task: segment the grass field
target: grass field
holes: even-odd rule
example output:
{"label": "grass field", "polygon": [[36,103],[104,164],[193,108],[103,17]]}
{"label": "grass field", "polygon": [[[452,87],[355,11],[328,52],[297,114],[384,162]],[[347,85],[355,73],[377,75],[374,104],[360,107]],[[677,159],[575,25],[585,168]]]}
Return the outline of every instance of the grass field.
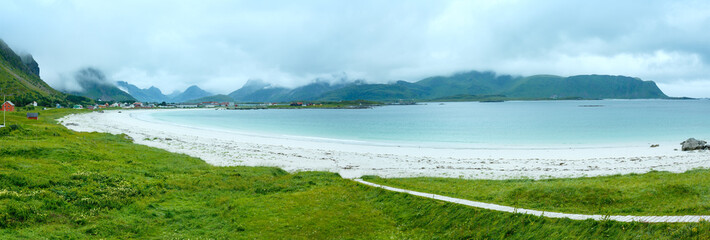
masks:
{"label": "grass field", "polygon": [[[278,168],[258,167],[213,167],[196,158],[135,144],[125,136],[99,133],[76,133],[54,123],[53,119],[79,110],[41,111],[40,121],[26,120],[23,112],[8,114],[9,126],[0,130],[0,239],[71,239],[94,238],[124,239],[128,238],[189,239],[423,239],[498,239],[502,238],[525,239],[647,239],[710,238],[710,224],[706,222],[682,224],[621,223],[610,221],[576,221],[564,219],[551,219],[483,210],[367,187],[326,172],[287,173]],[[497,181],[499,185],[524,193],[541,188],[534,185],[524,185],[526,181]],[[610,177],[632,181],[642,181],[653,178],[680,178],[670,174],[654,174]],[[570,191],[588,191],[583,185],[562,185]],[[689,198],[666,198],[669,204],[680,205]],[[581,179],[580,182],[595,182],[599,179]],[[395,179],[378,179],[393,184]],[[440,184],[431,183],[438,188],[446,189]],[[701,187],[688,190],[702,192]],[[703,171],[687,173],[702,175]]]}

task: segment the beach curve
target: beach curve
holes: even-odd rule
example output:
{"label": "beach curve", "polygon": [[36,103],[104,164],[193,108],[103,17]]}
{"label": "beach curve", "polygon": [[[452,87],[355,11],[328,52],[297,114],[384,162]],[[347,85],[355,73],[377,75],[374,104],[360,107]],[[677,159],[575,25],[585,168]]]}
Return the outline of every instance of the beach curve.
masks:
{"label": "beach curve", "polygon": [[286,138],[191,127],[156,121],[150,121],[136,117],[158,111],[206,111],[205,110],[148,110],[110,111],[68,115],[58,120],[61,124],[74,131],[125,134],[133,138],[135,143],[159,148],[200,158],[210,164],[218,166],[269,166],[278,167],[290,172],[303,171],[327,171],[339,173],[343,178],[358,178],[364,175],[376,175],[382,177],[451,177],[473,179],[510,179],[529,178],[533,179],[583,177],[649,172],[655,170],[659,171],[680,172],[710,166],[710,152],[687,152],[677,151],[677,143],[661,143],[659,147],[651,148],[645,145],[619,147],[581,146],[566,148],[517,147],[513,148],[431,148],[424,146],[408,146],[367,144],[309,138]]}

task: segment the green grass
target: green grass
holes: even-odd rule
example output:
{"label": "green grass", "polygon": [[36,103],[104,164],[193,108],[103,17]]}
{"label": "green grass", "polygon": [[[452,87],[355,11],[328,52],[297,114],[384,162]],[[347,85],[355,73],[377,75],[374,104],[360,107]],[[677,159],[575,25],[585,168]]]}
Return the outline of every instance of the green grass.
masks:
{"label": "green grass", "polygon": [[146,239],[443,239],[498,239],[502,238],[525,239],[647,239],[710,238],[710,224],[706,222],[683,224],[621,223],[610,221],[576,221],[565,219],[549,219],[519,214],[502,213],[457,205],[369,187],[341,178],[337,174],[324,172],[288,173],[278,168],[262,167],[213,167],[196,158],[135,144],[124,136],[98,133],[76,133],[53,123],[53,118],[79,110],[41,111],[39,121],[26,120],[22,112],[8,114],[9,126],[0,131],[0,239],[73,239],[96,238],[121,239],[131,238]]}
{"label": "green grass", "polygon": [[570,213],[617,215],[710,215],[710,170],[698,169],[679,174],[655,171],[645,174],[637,174],[584,178],[536,180],[525,179],[521,180],[473,180],[442,178],[396,178],[390,179],[371,177],[366,180],[384,185],[472,200],[530,209]]}

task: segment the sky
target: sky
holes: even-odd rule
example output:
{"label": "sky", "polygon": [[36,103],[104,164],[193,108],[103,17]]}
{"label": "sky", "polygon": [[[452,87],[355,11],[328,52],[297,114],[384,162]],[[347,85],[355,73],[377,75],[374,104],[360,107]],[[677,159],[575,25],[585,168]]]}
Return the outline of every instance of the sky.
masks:
{"label": "sky", "polygon": [[309,83],[317,78],[328,80],[337,78],[362,79],[375,84],[400,80],[414,82],[426,77],[473,70],[525,76],[539,74],[570,75],[591,74],[625,75],[653,81],[669,96],[710,97],[710,1],[599,0],[595,1],[545,0],[525,1],[468,1],[362,0],[295,1],[181,0],[158,1],[140,0],[104,1],[0,0],[0,37],[16,51],[32,54],[41,67],[41,78],[56,88],[74,88],[72,79],[77,70],[87,67],[100,68],[112,81],[126,81],[142,88],[156,86],[166,94],[195,85],[212,92],[226,94],[240,88],[248,79],[260,79],[280,86],[295,87]]}

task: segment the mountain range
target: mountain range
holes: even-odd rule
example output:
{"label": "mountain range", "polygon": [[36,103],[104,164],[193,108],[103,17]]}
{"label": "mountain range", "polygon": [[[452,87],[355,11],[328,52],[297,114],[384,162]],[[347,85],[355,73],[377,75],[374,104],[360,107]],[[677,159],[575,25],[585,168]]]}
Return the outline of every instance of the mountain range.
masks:
{"label": "mountain range", "polygon": [[181,92],[177,91],[171,94],[167,95],[163,94],[161,90],[153,86],[143,89],[137,87],[124,81],[118,81],[117,86],[122,90],[128,93],[136,98],[137,100],[145,102],[184,102],[200,98],[208,97],[214,95],[202,89],[195,85],[190,86],[186,90]]}
{"label": "mountain range", "polygon": [[420,101],[475,100],[484,100],[493,98],[497,100],[570,99],[617,99],[668,98],[653,81],[645,81],[634,77],[605,75],[581,75],[566,77],[550,75],[518,76],[502,75],[491,72],[468,71],[445,76],[428,77],[415,82],[398,81],[385,84],[371,84],[361,80],[348,80],[344,78],[333,81],[317,79],[306,85],[294,88],[280,87],[261,80],[249,80],[241,88],[226,95],[214,95],[194,85],[181,92],[177,91],[165,96],[156,86],[142,89],[125,81],[113,82],[97,69],[87,68],[77,71],[74,78],[82,89],[78,91],[65,90],[65,93],[57,91],[39,78],[39,65],[30,54],[19,56],[0,39],[0,92],[9,95],[10,100],[22,105],[35,101],[48,107],[55,103],[88,102],[92,99],[109,101],[178,102],[225,101],[248,102],[328,101],[341,101],[356,100],[387,101],[410,100]]}
{"label": "mountain range", "polygon": [[417,100],[442,100],[456,98],[460,100],[479,100],[487,96],[496,96],[501,99],[518,99],[522,100],[541,99],[610,99],[668,98],[653,82],[625,76],[599,75],[582,75],[567,77],[563,77],[551,75],[537,75],[525,77],[506,75],[498,75],[493,72],[468,71],[447,76],[438,76],[426,78],[416,82],[397,81],[389,84],[368,84],[361,80],[346,83],[342,81],[336,84],[332,84],[326,81],[316,81],[310,84],[293,89],[277,87],[259,80],[250,80],[240,89],[229,94],[234,100],[244,102],[278,102],[302,100],[339,101],[360,99],[378,101]]}
{"label": "mountain range", "polygon": [[236,101],[241,102],[281,102],[299,100],[307,101],[318,100],[324,94],[344,87],[348,85],[343,79],[335,83],[331,83],[327,81],[317,79],[312,83],[292,89],[282,87],[274,86],[261,80],[249,80],[241,88],[227,95],[231,97]]}
{"label": "mountain range", "polygon": [[369,84],[362,80],[349,81],[342,79],[336,81],[316,80],[306,85],[295,88],[279,87],[261,80],[249,80],[241,88],[226,95],[213,95],[193,85],[183,92],[172,96],[163,95],[157,87],[141,89],[125,82],[119,82],[118,86],[139,100],[149,102],[191,102],[214,101],[258,102],[319,101],[343,101],[363,99],[363,100],[382,101],[414,100],[421,101],[439,100],[443,101],[456,100],[484,100],[488,99],[509,100],[558,99],[611,99],[669,98],[657,86],[654,82],[626,76],[600,75],[581,75],[566,77],[547,75],[522,76],[502,75],[491,72],[468,71],[446,76],[428,77],[416,82],[398,81],[386,84]]}
{"label": "mountain range", "polygon": [[485,72],[471,71],[445,76],[439,76],[426,78],[414,83],[399,81],[389,84],[352,84],[346,87],[325,93],[318,99],[333,101],[363,99],[381,101],[390,101],[400,99],[431,100],[438,99],[445,99],[449,97],[467,95],[472,97],[496,95],[508,99],[557,99],[561,98],[596,99],[606,99],[610,98],[621,99],[656,98],[668,98],[653,82],[625,76],[597,75],[582,75],[567,77],[563,77],[551,75],[538,75],[525,77],[506,75],[498,75],[493,72]]}
{"label": "mountain range", "polygon": [[108,80],[104,74],[100,70],[93,68],[85,68],[80,70],[74,75],[74,79],[82,89],[80,90],[65,90],[66,93],[87,97],[94,100],[126,102],[136,101],[149,102],[184,102],[194,99],[201,98],[213,95],[213,94],[205,91],[195,85],[189,87],[183,92],[178,91],[168,95],[163,94],[161,90],[153,86],[143,89],[124,81],[119,81],[115,82]]}

